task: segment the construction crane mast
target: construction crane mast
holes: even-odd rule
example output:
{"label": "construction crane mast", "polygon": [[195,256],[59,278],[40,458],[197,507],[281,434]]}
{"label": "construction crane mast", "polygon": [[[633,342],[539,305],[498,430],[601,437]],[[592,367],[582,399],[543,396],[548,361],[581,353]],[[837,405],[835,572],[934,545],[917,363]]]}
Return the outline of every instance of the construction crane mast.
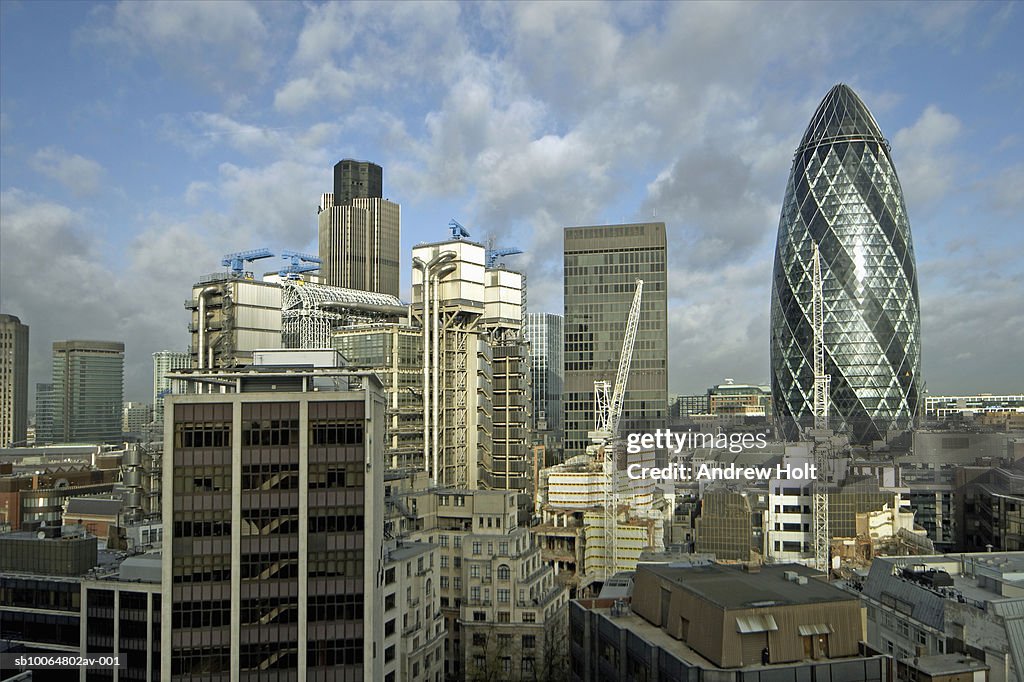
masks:
{"label": "construction crane mast", "polygon": [[816,570],[829,571],[830,545],[831,539],[829,517],[829,504],[827,492],[827,474],[830,469],[832,454],[831,444],[828,434],[829,399],[831,376],[825,373],[824,318],[823,289],[819,249],[814,243],[812,282],[812,346],[814,379],[813,392],[813,413],[815,434],[814,457],[816,476],[812,485],[813,499],[814,559]]}
{"label": "construction crane mast", "polygon": [[595,405],[595,430],[588,435],[594,443],[591,450],[599,457],[603,467],[604,489],[605,537],[607,558],[605,573],[605,580],[613,576],[617,562],[616,541],[617,531],[617,501],[615,476],[617,467],[618,431],[640,317],[643,281],[638,279],[631,307],[627,320],[617,374],[613,386],[606,380],[594,381]]}

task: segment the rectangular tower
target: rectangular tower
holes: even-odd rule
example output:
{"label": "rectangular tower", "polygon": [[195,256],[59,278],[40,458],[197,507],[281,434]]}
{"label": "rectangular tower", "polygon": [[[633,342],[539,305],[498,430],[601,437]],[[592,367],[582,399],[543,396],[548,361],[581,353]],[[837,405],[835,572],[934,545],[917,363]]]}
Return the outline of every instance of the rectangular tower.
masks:
{"label": "rectangular tower", "polygon": [[526,313],[525,335],[530,344],[530,353],[535,430],[559,434],[562,428],[562,397],[564,378],[563,353],[563,316],[549,313]]}
{"label": "rectangular tower", "polygon": [[382,168],[376,164],[343,159],[334,168],[334,193],[322,194],[318,219],[319,256],[322,261],[321,282],[331,286],[395,295],[399,295],[400,206],[382,197]]}
{"label": "rectangular tower", "polygon": [[54,433],[54,420],[56,400],[53,383],[36,383],[35,408],[35,445],[51,443],[56,440]]}
{"label": "rectangular tower", "polygon": [[179,380],[173,380],[167,376],[170,371],[191,367],[191,356],[188,352],[163,350],[153,353],[153,421],[162,424],[164,419],[164,398],[173,393],[183,393],[183,382]]}
{"label": "rectangular tower", "polygon": [[163,515],[168,530],[164,541],[162,622],[167,624],[161,643],[161,680],[384,680],[384,627],[378,591],[383,585],[383,446],[385,404],[380,382],[371,374],[328,368],[304,368],[294,364],[238,372],[185,370],[183,379],[228,383],[236,392],[169,396],[164,430]]}
{"label": "rectangular tower", "polygon": [[587,434],[595,425],[594,380],[614,381],[622,348],[624,330],[638,279],[644,280],[640,320],[620,425],[621,433],[647,432],[664,427],[667,414],[668,376],[666,244],[665,224],[660,222],[603,226],[570,227],[564,230],[564,423],[566,456],[582,454],[589,443]]}
{"label": "rectangular tower", "polygon": [[93,443],[117,441],[121,438],[123,391],[124,344],[120,342],[71,340],[53,343],[53,357],[54,413],[53,436],[56,441],[68,443]]}
{"label": "rectangular tower", "polygon": [[27,434],[28,378],[28,359],[29,327],[21,323],[19,318],[12,315],[0,314],[0,447],[12,444],[24,446]]}

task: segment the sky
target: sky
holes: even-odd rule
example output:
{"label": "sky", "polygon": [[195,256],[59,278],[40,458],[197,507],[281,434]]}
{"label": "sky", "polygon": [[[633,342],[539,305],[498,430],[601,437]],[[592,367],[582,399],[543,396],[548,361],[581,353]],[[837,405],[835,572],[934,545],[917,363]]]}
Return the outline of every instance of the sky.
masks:
{"label": "sky", "polygon": [[126,343],[125,400],[151,400],[153,351],[186,349],[190,286],[230,252],[266,247],[315,253],[318,197],[332,187],[332,165],[342,158],[370,159],[384,167],[384,195],[402,205],[403,298],[408,299],[412,245],[446,238],[448,221],[455,217],[479,240],[523,249],[505,263],[527,274],[530,311],[561,313],[563,226],[658,220],[668,229],[670,393],[698,393],[728,377],[740,382],[768,382],[770,275],[781,206],[794,150],[819,101],[836,82],[846,82],[862,97],[890,141],[911,223],[921,293],[923,372],[929,393],[1024,392],[1024,48],[1024,5],[1017,3],[525,3],[474,3],[20,2],[0,3],[0,309],[31,326],[30,383],[49,381],[51,342],[70,338],[122,340]]}

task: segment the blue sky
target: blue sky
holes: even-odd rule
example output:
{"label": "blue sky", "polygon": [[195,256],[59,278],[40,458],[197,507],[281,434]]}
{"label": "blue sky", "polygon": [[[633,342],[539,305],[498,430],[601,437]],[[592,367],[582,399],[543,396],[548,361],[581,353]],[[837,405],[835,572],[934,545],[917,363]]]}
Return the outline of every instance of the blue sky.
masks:
{"label": "blue sky", "polygon": [[1024,390],[1024,219],[1024,47],[1024,7],[1014,3],[625,3],[345,4],[212,2],[4,2],[0,14],[0,308],[31,325],[31,383],[48,380],[50,343],[65,338],[119,339],[127,342],[126,399],[148,400],[151,390],[151,352],[187,346],[185,301],[197,276],[218,270],[221,253],[261,247],[315,251],[317,201],[331,187],[331,166],[343,156],[372,160],[384,166],[385,195],[403,205],[403,259],[415,243],[442,239],[453,216],[482,238],[525,250],[507,262],[527,272],[531,310],[561,312],[561,227],[656,218],[668,225],[670,281],[670,392],[698,392],[722,379],[766,381],[771,264],[779,212],[793,151],[818,102],[835,82],[847,82],[861,95],[890,141],[906,197],[919,268],[925,381],[932,393]]}

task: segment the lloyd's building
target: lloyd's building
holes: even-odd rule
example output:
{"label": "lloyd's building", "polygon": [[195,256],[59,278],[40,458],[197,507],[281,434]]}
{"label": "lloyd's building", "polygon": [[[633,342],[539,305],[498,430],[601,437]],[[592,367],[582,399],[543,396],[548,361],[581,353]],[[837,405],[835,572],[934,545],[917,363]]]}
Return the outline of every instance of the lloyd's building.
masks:
{"label": "lloyd's building", "polygon": [[795,154],[782,209],[775,256],[771,306],[771,348],[772,390],[777,420],[787,440],[797,438],[801,429],[813,425],[812,297],[814,245],[820,250],[824,328],[825,372],[831,375],[829,425],[862,445],[913,427],[922,388],[920,369],[920,310],[915,259],[905,205],[888,144],[868,109],[852,89],[841,83],[830,90],[816,110]]}

